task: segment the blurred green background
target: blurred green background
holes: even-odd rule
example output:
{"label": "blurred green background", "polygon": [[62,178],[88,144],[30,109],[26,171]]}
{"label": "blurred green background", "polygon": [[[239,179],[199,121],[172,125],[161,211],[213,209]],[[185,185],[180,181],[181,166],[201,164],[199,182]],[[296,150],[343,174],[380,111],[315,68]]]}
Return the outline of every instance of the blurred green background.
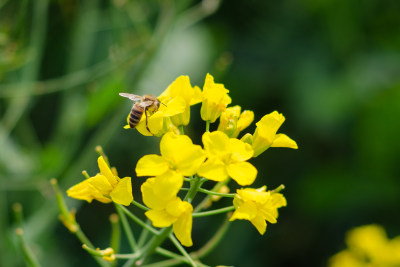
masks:
{"label": "blurred green background", "polygon": [[[227,235],[215,251],[203,261],[210,265],[261,266],[325,266],[328,258],[345,247],[345,232],[355,226],[376,223],[385,227],[390,237],[400,234],[400,2],[395,0],[381,1],[318,0],[250,1],[148,1],[2,0],[0,4],[0,266],[23,266],[22,255],[16,245],[12,207],[15,202],[21,203],[24,209],[26,238],[43,266],[97,266],[81,245],[58,221],[55,200],[48,181],[55,176],[64,190],[83,179],[80,171],[87,169],[91,175],[97,172],[95,146],[101,144],[121,176],[132,176],[137,190],[144,179],[134,177],[135,162],[146,153],[158,153],[158,139],[141,136],[138,132],[121,129],[132,104],[118,96],[119,92],[159,95],[178,75],[189,75],[193,84],[202,87],[207,71],[229,89],[233,102],[256,113],[256,121],[266,114],[278,109],[287,118],[280,130],[298,142],[299,150],[273,148],[251,162],[260,170],[255,186],[267,185],[270,189],[284,183],[288,207],[281,208],[277,225],[269,225],[265,235],[261,237],[248,221],[235,221]],[[113,211],[112,205],[97,203],[89,204],[68,199],[68,204],[78,208],[77,219],[91,240],[99,247],[108,247],[109,231],[108,217]],[[193,239],[196,247],[207,241],[224,216],[194,220]],[[188,132],[198,144],[206,124],[200,120],[196,105]]]}

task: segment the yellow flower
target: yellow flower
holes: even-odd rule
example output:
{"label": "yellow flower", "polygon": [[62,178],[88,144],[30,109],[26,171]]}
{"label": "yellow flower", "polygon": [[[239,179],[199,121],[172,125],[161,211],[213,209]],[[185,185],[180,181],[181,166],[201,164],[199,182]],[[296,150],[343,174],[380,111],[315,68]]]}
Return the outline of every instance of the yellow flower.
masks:
{"label": "yellow flower", "polygon": [[209,74],[206,75],[205,83],[203,87],[202,97],[201,118],[205,121],[209,121],[213,124],[216,120],[226,108],[227,105],[231,103],[231,98],[228,96],[229,90],[226,89],[223,84],[214,83],[214,78]]}
{"label": "yellow flower", "polygon": [[250,125],[254,119],[254,112],[246,110],[241,113],[241,106],[228,107],[221,115],[218,130],[226,133],[230,137],[236,138],[240,133],[242,131]]}
{"label": "yellow flower", "polygon": [[193,209],[192,205],[176,196],[182,184],[176,176],[180,176],[178,174],[170,171],[162,175],[152,178],[147,179],[141,188],[144,204],[151,209],[144,214],[152,221],[153,226],[162,228],[165,227],[173,226],[173,232],[180,242],[185,246],[192,246],[191,232],[192,228],[192,213]]}
{"label": "yellow flower", "polygon": [[[181,96],[176,96],[169,99],[167,103],[162,102],[158,110],[152,114],[148,114],[147,121],[148,128],[150,129],[151,133],[147,130],[146,125],[146,116],[147,115],[143,114],[141,119],[136,128],[140,133],[146,136],[162,136],[165,132],[169,131],[169,121],[171,117],[184,112],[186,107],[186,103],[185,99]],[[129,124],[123,128],[130,128],[129,123],[129,114],[126,122]]]}
{"label": "yellow flower", "polygon": [[201,92],[200,88],[196,86],[194,87],[191,86],[189,76],[179,76],[159,97],[160,101],[168,106],[170,101],[171,101],[177,97],[182,97],[186,103],[185,110],[181,113],[178,114],[171,117],[172,122],[177,126],[184,125],[188,125],[190,120],[190,106],[201,102]]}
{"label": "yellow flower", "polygon": [[247,134],[243,136],[241,140],[250,144],[254,150],[254,157],[256,157],[266,150],[270,147],[286,147],[296,149],[298,148],[296,142],[284,134],[278,134],[276,133],[285,120],[284,116],[276,111],[271,113],[264,116],[260,121],[256,123],[257,127],[253,136],[251,134]]}
{"label": "yellow flower", "polygon": [[342,251],[333,256],[329,261],[329,266],[333,267],[340,266],[400,266],[400,236],[396,237],[392,240],[388,239],[384,228],[377,225],[368,225],[364,226],[358,227],[348,232],[346,241],[348,249]]}
{"label": "yellow flower", "polygon": [[224,133],[220,131],[216,131],[211,133],[208,132],[204,133],[202,139],[208,160],[202,165],[198,171],[199,175],[211,180],[218,181],[224,181],[229,176],[241,185],[249,185],[253,183],[257,175],[257,169],[251,164],[245,161],[253,157],[253,150],[250,145],[243,142],[235,138],[230,138]]}
{"label": "yellow flower", "polygon": [[120,178],[113,173],[101,155],[98,159],[98,165],[101,172],[95,176],[88,179],[74,186],[67,190],[67,193],[70,197],[90,202],[95,199],[103,203],[108,203],[113,202],[127,206],[133,201],[131,179],[130,177]]}
{"label": "yellow flower", "polygon": [[271,223],[277,223],[276,218],[278,217],[278,213],[277,209],[281,207],[286,206],[286,200],[282,194],[269,191],[266,192],[266,187],[264,186],[258,189],[248,188],[242,189],[238,189],[233,201],[236,210],[235,211],[230,219],[230,221],[238,219],[244,220],[248,220],[255,226],[259,233],[263,235],[265,233],[267,224],[266,223],[267,220]]}
{"label": "yellow flower", "polygon": [[185,135],[178,135],[169,131],[161,138],[160,146],[161,156],[152,154],[142,157],[138,162],[136,168],[137,176],[158,176],[170,170],[177,172],[182,176],[191,176],[195,174],[200,166],[205,160],[205,153],[200,145],[194,145],[189,137]]}

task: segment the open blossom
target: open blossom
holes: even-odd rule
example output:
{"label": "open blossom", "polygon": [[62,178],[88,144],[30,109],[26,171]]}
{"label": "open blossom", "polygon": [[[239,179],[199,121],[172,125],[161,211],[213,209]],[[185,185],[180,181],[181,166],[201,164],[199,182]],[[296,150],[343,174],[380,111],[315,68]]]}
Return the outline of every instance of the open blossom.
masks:
{"label": "open blossom", "polygon": [[151,209],[144,214],[152,221],[153,226],[162,228],[163,227],[168,227],[172,225],[174,233],[183,246],[192,246],[191,232],[192,228],[192,214],[193,208],[191,204],[180,199],[177,194],[183,184],[177,180],[177,174],[174,172],[170,171],[154,178],[148,178],[141,188],[143,196],[143,202]]}
{"label": "open blossom", "polygon": [[286,147],[296,149],[298,148],[296,142],[284,134],[277,134],[278,130],[285,120],[284,116],[276,111],[271,113],[264,116],[260,121],[256,123],[257,127],[254,134],[255,135],[247,134],[240,139],[251,144],[254,151],[254,157],[256,157],[262,153],[270,147]]}
{"label": "open blossom", "polygon": [[174,171],[181,175],[183,180],[183,176],[191,176],[195,174],[200,166],[205,160],[205,153],[200,145],[194,145],[189,137],[185,135],[178,135],[169,131],[161,138],[160,147],[161,155],[157,155],[153,154],[142,157],[138,162],[136,168],[137,176],[155,176],[160,175],[170,170]]}
{"label": "open blossom", "polygon": [[190,120],[190,106],[201,102],[202,98],[201,97],[201,92],[200,88],[196,86],[192,87],[190,83],[190,80],[188,76],[184,76],[182,75],[177,78],[159,97],[158,99],[167,106],[169,105],[169,102],[178,97],[183,98],[186,104],[183,112],[173,116],[171,116],[171,121],[177,126],[184,125],[188,125]]}
{"label": "open blossom", "polygon": [[201,118],[205,121],[209,121],[213,124],[216,120],[231,102],[231,98],[228,96],[229,90],[226,89],[223,84],[219,84],[214,82],[214,78],[209,74],[206,75],[205,83],[203,87],[202,97]]}
{"label": "open blossom", "polygon": [[113,202],[127,206],[133,201],[131,179],[130,177],[120,178],[112,172],[102,156],[98,157],[98,165],[101,172],[95,176],[83,181],[67,190],[67,193],[70,197],[90,202],[95,199],[103,203],[108,203]]}
{"label": "open blossom", "polygon": [[270,191],[266,191],[266,187],[264,186],[258,189],[248,188],[242,189],[238,189],[233,201],[235,211],[230,219],[230,221],[238,219],[245,220],[249,220],[256,228],[260,234],[264,234],[267,226],[266,221],[273,223],[277,222],[278,213],[277,209],[281,207],[286,206],[286,200],[282,194],[278,193],[274,193]]}
{"label": "open blossom", "polygon": [[202,139],[207,156],[207,160],[200,168],[198,172],[199,175],[211,180],[218,181],[225,181],[229,176],[241,185],[249,185],[253,183],[257,175],[257,170],[251,163],[245,162],[253,156],[253,150],[250,145],[235,138],[230,138],[224,133],[220,131],[216,131],[211,133],[208,132],[204,133]]}
{"label": "open blossom", "polygon": [[240,133],[242,131],[250,125],[254,119],[254,112],[247,110],[241,112],[241,107],[237,105],[237,106],[227,108],[220,116],[220,122],[218,128],[219,131],[223,131],[230,137],[236,138]]}

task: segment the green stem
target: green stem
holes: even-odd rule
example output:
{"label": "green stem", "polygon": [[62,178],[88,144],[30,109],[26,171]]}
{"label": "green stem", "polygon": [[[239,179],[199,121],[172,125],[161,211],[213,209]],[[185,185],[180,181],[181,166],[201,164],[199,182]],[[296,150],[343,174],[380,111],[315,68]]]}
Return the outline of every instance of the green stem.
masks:
{"label": "green stem", "polygon": [[114,203],[118,214],[120,218],[121,222],[127,237],[128,241],[129,244],[132,250],[136,252],[137,250],[138,252],[138,246],[136,242],[133,234],[126,217],[123,209],[119,204],[115,203]]}
{"label": "green stem", "polygon": [[216,192],[208,190],[201,188],[199,188],[198,191],[204,193],[205,193],[209,195],[213,195],[225,197],[234,198],[235,194],[228,194]]}
{"label": "green stem", "polygon": [[208,216],[215,215],[228,212],[233,210],[235,209],[234,206],[230,206],[228,207],[227,207],[219,209],[203,212],[196,213],[192,213],[192,216],[195,217],[204,217]]}
{"label": "green stem", "polygon": [[282,184],[276,188],[270,192],[273,193],[277,193],[283,190],[284,188],[285,190],[285,186]]}
{"label": "green stem", "polygon": [[210,129],[209,131],[210,127],[210,121],[206,121],[206,132],[210,132]]}
{"label": "green stem", "polygon": [[[204,198],[202,202],[198,205],[196,207],[194,210],[194,212],[197,212],[201,210],[208,204],[210,200],[210,196],[208,194],[208,196]],[[213,192],[218,192],[222,187],[228,183],[230,179],[229,178],[224,181],[218,183],[210,190]]]}
{"label": "green stem", "polygon": [[134,199],[132,202],[132,204],[133,204],[139,208],[145,211],[151,210],[150,209],[140,203],[135,201]]}
{"label": "green stem", "polygon": [[135,252],[137,253],[123,254],[114,254],[117,259],[135,259],[140,256],[140,252]]}
{"label": "green stem", "polygon": [[203,184],[204,180],[197,176],[195,176],[190,182],[190,188],[187,194],[186,195],[184,200],[190,203],[191,203],[193,199],[197,193],[202,184]]}
{"label": "green stem", "polygon": [[119,204],[116,204],[121,210],[122,211],[131,219],[138,224],[149,231],[155,235],[159,234],[159,232],[152,227],[143,222],[143,221],[130,212],[129,210]]}
{"label": "green stem", "polygon": [[[138,245],[140,248],[143,247],[144,244],[147,239],[149,232],[147,229],[148,228],[143,228],[142,232],[141,233],[138,241]],[[149,219],[147,219],[146,224],[150,226],[151,222]]]}
{"label": "green stem", "polygon": [[[121,230],[119,222],[119,218],[117,214],[114,213],[110,215],[111,230],[110,247],[115,251],[113,252],[118,253],[119,251],[121,236]],[[117,261],[115,261],[111,263],[112,266],[116,266],[117,265]]]}
{"label": "green stem", "polygon": [[192,258],[182,246],[178,240],[176,239],[174,235],[170,234],[169,237],[169,238],[173,243],[176,247],[189,262],[192,267],[197,267],[197,265],[193,260]]}
{"label": "green stem", "polygon": [[35,267],[39,267],[41,266],[36,257],[31,250],[26,241],[24,237],[22,228],[17,228],[16,231],[16,235],[17,235],[20,247],[23,253],[24,259],[26,263],[27,266]]}
{"label": "green stem", "polygon": [[156,249],[156,253],[157,253],[166,257],[167,257],[175,259],[179,259],[183,261],[186,261],[186,257],[185,259],[184,257],[180,255],[170,251],[162,248],[163,247],[159,247],[157,248]]}
{"label": "green stem", "polygon": [[143,249],[144,252],[143,253],[141,257],[138,261],[139,265],[145,262],[148,257],[156,251],[157,247],[158,247],[161,245],[171,232],[172,231],[172,227],[166,227],[168,228],[163,228],[159,233],[159,234],[153,237],[149,242]]}

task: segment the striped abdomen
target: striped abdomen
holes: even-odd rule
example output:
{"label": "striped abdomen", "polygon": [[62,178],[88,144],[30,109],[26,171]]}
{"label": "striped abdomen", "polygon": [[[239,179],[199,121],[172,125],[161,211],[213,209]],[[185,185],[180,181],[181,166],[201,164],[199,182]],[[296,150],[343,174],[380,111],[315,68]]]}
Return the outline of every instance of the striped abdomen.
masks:
{"label": "striped abdomen", "polygon": [[139,104],[141,103],[135,103],[132,108],[131,112],[129,116],[129,124],[130,128],[135,128],[140,121],[144,111],[144,108]]}

